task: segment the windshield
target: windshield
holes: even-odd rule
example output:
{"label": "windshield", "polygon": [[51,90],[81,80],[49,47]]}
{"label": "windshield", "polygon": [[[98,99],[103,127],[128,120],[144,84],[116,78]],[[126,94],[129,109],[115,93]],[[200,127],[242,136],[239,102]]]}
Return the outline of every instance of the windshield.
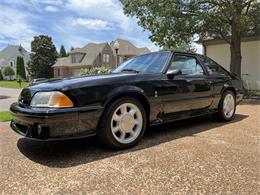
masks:
{"label": "windshield", "polygon": [[156,53],[152,53],[139,56],[133,58],[127,61],[122,64],[117,68],[113,71],[113,73],[124,72],[146,73],[158,73],[162,72],[163,68],[165,65],[170,52],[160,52]]}

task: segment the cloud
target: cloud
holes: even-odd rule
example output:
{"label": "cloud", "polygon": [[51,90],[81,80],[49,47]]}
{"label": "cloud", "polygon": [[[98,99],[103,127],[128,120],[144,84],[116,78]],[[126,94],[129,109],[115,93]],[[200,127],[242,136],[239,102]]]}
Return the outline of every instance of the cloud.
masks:
{"label": "cloud", "polygon": [[[94,8],[102,9],[113,8],[115,4],[114,3],[112,0],[79,0],[68,0],[66,4],[66,7],[69,9],[80,11],[83,11]],[[94,9],[93,12],[95,11]]]}
{"label": "cloud", "polygon": [[57,12],[60,10],[58,8],[54,6],[49,5],[45,7],[45,10],[49,12]]}
{"label": "cloud", "polygon": [[[152,51],[158,50],[158,47],[153,44],[148,38],[149,34],[147,31],[143,31],[143,29],[137,25],[137,19],[132,17],[127,17],[123,12],[122,4],[119,1],[115,0],[68,0],[65,5],[66,9],[77,14],[82,18],[93,18],[104,21],[109,24],[110,30],[108,35],[107,33],[107,40],[103,41],[109,41],[108,38],[113,37],[113,39],[120,38],[131,40],[135,44],[139,47],[143,47],[148,46]],[[107,28],[103,29],[107,31]]]}
{"label": "cloud", "polygon": [[130,18],[125,15],[124,15],[121,3],[118,2],[120,1],[112,0],[68,0],[66,4],[65,5],[66,9],[70,10],[84,18],[85,17],[89,17],[107,21],[111,23],[111,24],[115,24],[120,30],[121,31],[129,32],[134,26],[137,27],[136,23],[133,18]]}
{"label": "cloud", "polygon": [[75,26],[79,26],[83,27],[87,29],[94,30],[107,30],[111,29],[111,28],[108,22],[103,20],[97,19],[81,18],[77,18],[72,20],[72,25]]}
{"label": "cloud", "polygon": [[30,42],[32,39],[37,33],[33,28],[33,26],[29,24],[28,18],[32,17],[31,16],[22,12],[19,11],[19,10],[0,5],[0,10],[5,10],[0,12],[0,23],[1,29],[0,31],[1,43],[16,44],[22,44],[25,48],[29,50],[30,48]]}
{"label": "cloud", "polygon": [[0,23],[1,27],[0,32],[0,47],[3,47],[7,44],[23,44],[27,49],[30,48],[30,43],[34,35],[46,34],[52,37],[54,42],[58,47],[63,43],[68,50],[72,46],[77,47],[81,47],[90,42],[109,42],[118,38],[126,39],[129,40],[139,47],[149,47],[152,51],[157,50],[157,47],[148,39],[149,33],[137,25],[137,20],[134,18],[128,17],[124,15],[121,3],[117,0],[29,0],[25,1],[17,0],[1,0],[0,9],[2,10],[0,13]]}

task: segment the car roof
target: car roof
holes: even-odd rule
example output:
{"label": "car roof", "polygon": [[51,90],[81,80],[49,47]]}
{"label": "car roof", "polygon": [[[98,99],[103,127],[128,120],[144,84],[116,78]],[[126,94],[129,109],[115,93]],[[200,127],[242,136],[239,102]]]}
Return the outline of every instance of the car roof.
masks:
{"label": "car roof", "polygon": [[181,54],[192,55],[196,55],[200,56],[201,54],[196,53],[192,52],[181,51],[173,50],[161,50],[159,51],[151,52],[144,54],[138,56],[146,55],[154,53],[161,53],[165,52],[176,53]]}

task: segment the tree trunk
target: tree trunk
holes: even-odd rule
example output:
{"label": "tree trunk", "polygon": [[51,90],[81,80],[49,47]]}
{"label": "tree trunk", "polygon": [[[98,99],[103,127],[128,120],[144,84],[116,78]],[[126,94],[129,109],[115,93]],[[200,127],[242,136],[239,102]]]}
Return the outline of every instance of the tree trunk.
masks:
{"label": "tree trunk", "polygon": [[241,77],[241,63],[242,59],[241,50],[241,33],[239,24],[239,20],[241,20],[237,17],[234,17],[232,20],[232,31],[230,47],[231,57],[230,70],[231,72],[236,74],[240,79]]}

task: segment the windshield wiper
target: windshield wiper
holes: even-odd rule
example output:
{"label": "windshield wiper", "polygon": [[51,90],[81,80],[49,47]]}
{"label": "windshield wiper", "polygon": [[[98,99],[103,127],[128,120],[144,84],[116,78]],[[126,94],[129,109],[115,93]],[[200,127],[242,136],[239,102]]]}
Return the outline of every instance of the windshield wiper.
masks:
{"label": "windshield wiper", "polygon": [[132,72],[139,73],[139,71],[132,69],[122,69],[121,72],[129,72],[127,71]]}

